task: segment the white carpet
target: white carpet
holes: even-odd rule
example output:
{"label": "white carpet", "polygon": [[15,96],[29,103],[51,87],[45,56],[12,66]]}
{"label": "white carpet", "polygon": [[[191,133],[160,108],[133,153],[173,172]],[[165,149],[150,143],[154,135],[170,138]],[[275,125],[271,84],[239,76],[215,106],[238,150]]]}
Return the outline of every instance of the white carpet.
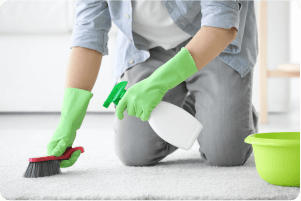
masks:
{"label": "white carpet", "polygon": [[123,165],[115,155],[113,145],[113,129],[94,130],[80,129],[74,146],[84,146],[86,152],[82,154],[76,164],[72,167],[62,170],[63,174],[54,176],[34,179],[23,178],[22,176],[28,165],[28,157],[44,156],[46,152],[46,146],[54,129],[39,130],[17,129],[11,130],[2,130],[0,134],[0,154],[1,158],[0,167],[0,194],[8,200],[22,199],[45,199],[49,200],[62,199],[80,200],[85,199],[162,199],[204,199],[208,200],[217,199],[270,199],[293,200],[297,198],[300,191],[298,187],[282,187],[269,184],[260,178],[255,168],[254,155],[251,156],[244,166],[234,167],[213,167],[205,165],[199,155],[197,142],[190,151],[178,150],[153,167],[128,167]]}

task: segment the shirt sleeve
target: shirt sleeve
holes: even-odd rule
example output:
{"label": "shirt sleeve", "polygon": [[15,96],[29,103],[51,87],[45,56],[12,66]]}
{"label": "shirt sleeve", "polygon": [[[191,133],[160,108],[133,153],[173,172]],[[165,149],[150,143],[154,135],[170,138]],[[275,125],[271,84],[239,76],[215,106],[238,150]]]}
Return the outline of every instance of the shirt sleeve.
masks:
{"label": "shirt sleeve", "polygon": [[75,24],[73,28],[71,43],[70,48],[77,46],[92,49],[100,52],[104,56],[109,54],[107,45],[108,41],[108,33],[111,28],[111,19],[107,2],[98,0],[94,1],[88,0],[77,0],[76,3],[76,9]]}
{"label": "shirt sleeve", "polygon": [[207,0],[203,0],[201,3],[201,10],[202,14],[201,27],[206,26],[220,28],[229,29],[233,27],[237,29],[238,33],[236,38],[221,52],[223,53],[232,54],[236,54],[240,53],[241,49],[242,41],[244,33],[244,28],[247,14],[248,2],[246,1],[239,2],[238,0],[224,1]]}

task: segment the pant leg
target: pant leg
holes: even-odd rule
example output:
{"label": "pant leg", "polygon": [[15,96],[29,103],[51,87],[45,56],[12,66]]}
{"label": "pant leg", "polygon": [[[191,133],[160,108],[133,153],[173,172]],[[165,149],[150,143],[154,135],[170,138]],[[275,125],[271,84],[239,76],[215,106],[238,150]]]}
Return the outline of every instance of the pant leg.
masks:
{"label": "pant leg", "polygon": [[[115,133],[114,138],[115,153],[123,164],[130,166],[146,166],[155,164],[176,150],[178,148],[172,145],[171,145],[158,136],[149,125],[148,121],[142,121],[141,119],[134,116],[129,116],[125,110],[124,117],[121,121],[115,116],[114,129]],[[150,52],[150,57],[144,62],[127,69],[121,77],[120,81],[128,81],[126,88],[126,90],[133,85],[151,75],[154,71],[165,63],[176,54],[176,49],[174,48],[167,51],[161,47],[156,47],[149,50]],[[187,92],[185,81],[167,92],[162,100],[169,102],[180,107],[183,105]]]}
{"label": "pant leg", "polygon": [[198,138],[198,142],[200,146],[199,150],[203,159],[207,164],[217,166],[234,166],[243,165],[249,157],[253,150],[251,145],[244,142],[244,139],[249,135],[258,132],[258,115],[252,103],[252,90],[253,70],[243,78],[232,68],[217,57],[195,74],[186,80],[186,84],[190,94],[187,97],[183,106],[184,109],[193,115],[204,125],[203,129]]}

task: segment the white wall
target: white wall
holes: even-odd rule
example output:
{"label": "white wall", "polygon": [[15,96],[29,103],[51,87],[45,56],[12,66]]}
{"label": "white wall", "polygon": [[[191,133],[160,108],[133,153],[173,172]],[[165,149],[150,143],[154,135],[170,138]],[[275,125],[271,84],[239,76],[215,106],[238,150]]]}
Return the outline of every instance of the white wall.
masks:
{"label": "white wall", "polygon": [[293,63],[300,63],[301,49],[301,28],[300,24],[301,14],[300,6],[295,2],[297,1],[291,1],[290,6],[290,50],[290,61]]}
{"label": "white wall", "polygon": [[[268,1],[268,69],[275,69],[279,63],[293,62],[296,63],[300,62],[300,14],[300,10],[295,2],[283,1]],[[291,110],[290,105],[291,98],[298,98],[299,90],[299,78],[269,78],[268,85],[268,110],[271,112],[283,112]],[[254,72],[253,93],[253,103],[256,109],[259,111],[259,66],[257,62]],[[258,1],[255,1],[257,21],[259,26],[258,15]]]}
{"label": "white wall", "polygon": [[[300,65],[301,51],[301,28],[300,23],[301,15],[300,4],[301,6],[301,1],[299,0],[299,4],[294,0],[292,0],[290,6],[290,59],[291,63],[299,63]],[[291,81],[291,100],[298,100],[299,106],[298,110],[300,111],[300,78],[292,78]],[[290,104],[290,106],[289,110],[292,111],[298,109],[292,104]]]}

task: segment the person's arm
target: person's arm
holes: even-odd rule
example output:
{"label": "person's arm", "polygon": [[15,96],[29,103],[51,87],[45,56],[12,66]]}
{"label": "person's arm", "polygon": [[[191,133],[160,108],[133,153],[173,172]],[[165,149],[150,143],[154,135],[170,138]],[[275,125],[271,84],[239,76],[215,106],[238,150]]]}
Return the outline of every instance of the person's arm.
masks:
{"label": "person's arm", "polygon": [[[248,5],[242,1],[238,0],[230,0],[226,1],[200,1],[202,17],[201,22],[201,28],[189,42],[185,47],[189,51],[193,58],[195,62],[196,66],[198,70],[202,69],[205,66],[212,60],[223,52],[229,54],[236,54],[240,52],[246,18],[246,12]],[[244,5],[244,11],[241,10]]]}
{"label": "person's arm", "polygon": [[71,87],[73,88],[77,88],[89,91],[91,92],[93,88],[97,78],[101,63],[102,58],[102,54],[99,52],[95,50],[90,49],[81,47],[73,47],[70,54],[69,59],[66,76],[65,84],[65,88]]}
{"label": "person's arm", "polygon": [[216,57],[235,39],[237,35],[237,30],[233,27],[229,29],[210,27],[203,26],[197,33],[189,42],[185,47],[190,53],[194,60],[197,68],[199,70],[203,68],[205,66]]}
{"label": "person's arm", "polygon": [[99,70],[102,58],[102,56],[108,55],[108,33],[111,28],[111,19],[108,4],[106,1],[76,1],[76,9],[75,24],[73,29],[70,47],[72,48],[69,60],[66,78],[65,88],[71,87],[83,89],[91,92],[96,80]]}

